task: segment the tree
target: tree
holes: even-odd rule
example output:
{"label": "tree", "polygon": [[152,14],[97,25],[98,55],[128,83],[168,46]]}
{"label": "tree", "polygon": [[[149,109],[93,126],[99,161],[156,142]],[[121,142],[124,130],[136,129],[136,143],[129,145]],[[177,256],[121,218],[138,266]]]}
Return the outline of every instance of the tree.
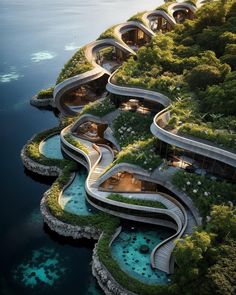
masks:
{"label": "tree", "polygon": [[225,51],[224,55],[220,58],[221,62],[226,63],[230,65],[232,70],[236,70],[236,44],[228,44],[225,49]]}
{"label": "tree", "polygon": [[207,231],[216,234],[217,238],[220,242],[225,240],[229,237],[233,239],[236,239],[236,208],[232,206],[220,205],[216,205],[212,207],[211,215],[211,219],[209,223],[206,228]]}
{"label": "tree", "polygon": [[195,231],[192,236],[188,236],[183,240],[179,240],[176,247],[174,255],[178,266],[175,271],[174,278],[174,283],[172,287],[172,291],[176,294],[187,294],[191,295],[196,294],[202,294],[199,289],[200,283],[203,279],[207,269],[207,264],[204,258],[207,251],[211,245],[211,236],[207,232],[203,231]]}
{"label": "tree", "polygon": [[225,80],[224,83],[222,83],[218,85],[209,86],[205,91],[201,92],[200,96],[201,98],[202,109],[207,112],[209,111],[213,113],[219,113],[227,115],[236,115],[236,80],[234,79],[235,75],[235,74],[232,73],[231,75],[227,75]]}
{"label": "tree", "polygon": [[208,268],[207,275],[206,273],[207,284],[204,286],[206,290],[209,290],[209,295],[212,290],[214,290],[214,294],[230,295],[236,293],[236,241],[232,240],[228,240],[226,244],[221,245],[218,250],[219,253],[217,257],[217,261],[215,264]]}
{"label": "tree", "polygon": [[191,89],[197,89],[195,88],[204,89],[209,85],[213,85],[219,83],[222,79],[221,73],[219,69],[215,66],[208,65],[206,64],[195,66],[192,70],[186,77],[187,82],[188,82]]}
{"label": "tree", "polygon": [[177,265],[173,279],[173,283],[170,288],[173,294],[192,295],[211,295],[214,289],[214,294],[228,295],[235,294],[236,286],[236,213],[236,209],[234,206],[219,205],[217,206],[213,206],[210,216],[212,217],[204,229],[199,227],[191,236],[184,237],[186,238],[178,241],[174,253]]}

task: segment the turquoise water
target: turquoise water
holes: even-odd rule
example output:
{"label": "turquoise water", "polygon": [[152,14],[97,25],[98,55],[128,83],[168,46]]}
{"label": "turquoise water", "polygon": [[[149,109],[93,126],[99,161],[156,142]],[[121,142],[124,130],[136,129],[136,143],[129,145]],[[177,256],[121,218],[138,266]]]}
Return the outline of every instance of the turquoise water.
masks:
{"label": "turquoise water", "polygon": [[86,194],[84,185],[86,180],[87,174],[85,170],[82,169],[78,172],[77,172],[75,177],[73,181],[70,185],[71,186],[67,187],[61,196],[59,201],[62,208],[66,211],[77,215],[81,215],[86,216],[92,214],[91,210],[86,202]]}
{"label": "turquoise water", "polygon": [[61,151],[60,136],[59,134],[52,136],[45,140],[41,145],[41,152],[45,157],[53,159],[63,159],[63,156]]}
{"label": "turquoise water", "polygon": [[13,278],[27,287],[35,288],[40,285],[45,284],[51,286],[58,282],[62,277],[66,271],[65,263],[66,259],[64,256],[63,258],[52,248],[40,248],[40,249],[32,251],[31,256],[27,257],[24,261],[15,268]]}
{"label": "turquoise water", "polygon": [[[171,235],[173,233],[169,230],[158,227],[151,227],[147,225],[143,226],[138,225],[133,227],[123,227],[122,231],[112,244],[111,249],[113,258],[117,261],[123,271],[127,273],[131,276],[147,284],[167,284],[169,279],[167,274],[161,271],[152,269],[150,263],[150,255],[155,246]],[[148,253],[144,254],[140,252],[140,246],[146,245],[149,249]]]}

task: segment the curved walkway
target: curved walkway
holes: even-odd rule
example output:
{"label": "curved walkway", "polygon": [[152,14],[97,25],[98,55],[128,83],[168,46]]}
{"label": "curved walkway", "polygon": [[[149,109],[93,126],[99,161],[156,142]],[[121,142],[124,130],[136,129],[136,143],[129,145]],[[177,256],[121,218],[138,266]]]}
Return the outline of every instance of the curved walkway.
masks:
{"label": "curved walkway", "polygon": [[[104,74],[110,75],[111,73],[107,70],[101,67],[96,61],[96,53],[103,48],[110,46],[114,46],[127,54],[135,55],[135,53],[122,39],[122,35],[128,30],[135,28],[139,29],[151,38],[155,33],[150,29],[148,18],[151,16],[158,15],[162,16],[166,19],[173,25],[176,23],[174,17],[173,19],[172,10],[175,8],[170,8],[168,13],[163,10],[156,10],[146,13],[142,18],[144,24],[138,21],[129,21],[125,23],[117,25],[114,29],[114,39],[105,39],[94,41],[86,45],[84,51],[86,59],[93,65],[93,69],[89,71],[75,76],[67,79],[60,83],[56,85],[53,95],[54,100],[54,104],[59,110],[59,111],[65,115],[74,115],[77,113],[62,103],[62,99],[63,95],[67,92],[76,88],[82,85],[101,78]],[[191,11],[195,11],[196,8],[192,5],[188,3],[181,3],[181,8],[185,7],[191,9]]]}
{"label": "curved walkway", "polygon": [[165,109],[158,113],[155,117],[152,125],[151,126],[151,130],[154,136],[165,142],[195,153],[226,163],[231,166],[236,167],[236,154],[226,150],[218,147],[215,145],[209,143],[209,144],[202,142],[201,139],[196,138],[194,139],[190,139],[186,137],[178,135],[172,132],[165,129],[167,122],[170,117],[170,112]]}
{"label": "curved walkway", "polygon": [[[107,173],[109,177],[110,171],[106,173],[106,170],[112,162],[115,157],[111,148],[105,145],[95,145],[89,141],[76,137],[73,138],[88,148],[88,155],[65,140],[64,136],[68,133],[73,136],[70,132],[73,126],[67,126],[61,133],[61,138],[64,148],[65,153],[71,156],[71,149],[77,154],[83,155],[86,160],[89,164],[89,174],[86,181],[86,191],[88,195],[88,201],[95,207],[107,213],[120,217],[153,224],[157,224],[170,227],[176,229],[176,233],[156,247],[153,251],[151,257],[151,262],[152,266],[168,273],[173,272],[173,263],[171,257],[172,252],[175,246],[175,240],[183,235],[188,225],[188,220],[186,210],[178,201],[168,195],[160,193],[130,193],[132,194],[123,193],[123,195],[130,198],[156,201],[160,202],[166,206],[166,209],[155,208],[144,206],[132,205],[115,201],[108,199],[109,192],[103,192],[99,190],[99,186],[101,183],[101,176],[106,178]],[[174,221],[172,222],[164,222],[159,216],[164,214]],[[78,127],[79,122],[84,123],[84,117],[81,117],[76,124]],[[149,213],[151,217],[142,216],[142,213]],[[128,209],[129,213],[126,213],[126,209]],[[136,172],[138,175],[138,166]],[[122,171],[122,163],[120,168]]]}
{"label": "curved walkway", "polygon": [[[107,146],[102,145],[98,146],[84,139],[80,139],[80,143],[84,144],[87,148],[89,152],[87,154],[67,142],[64,137],[71,127],[71,125],[62,131],[61,138],[63,149],[67,154],[79,162],[83,162],[78,154],[83,156],[88,163],[89,173],[86,183],[86,190],[89,196],[88,201],[92,203],[97,208],[111,214],[126,218],[131,218],[130,213],[136,212],[135,219],[154,224],[161,224],[171,227],[176,228],[176,233],[171,237],[163,242],[155,248],[151,256],[151,262],[153,266],[168,273],[172,272],[173,268],[173,261],[171,257],[172,252],[175,245],[175,240],[181,237],[187,232],[191,232],[192,227],[196,224],[195,220],[189,210],[185,208],[176,200],[167,195],[153,194],[151,198],[160,200],[166,204],[167,209],[162,209],[126,204],[107,199],[107,193],[98,190],[98,180],[105,171],[114,158],[113,151]],[[125,44],[121,37],[125,30],[136,27],[142,30],[149,36],[154,34],[149,27],[144,25],[137,21],[132,21],[117,26],[114,30],[114,39],[106,39],[92,42],[85,47],[85,55],[88,61],[92,63],[94,69],[66,80],[56,86],[54,92],[54,96],[55,104],[62,113],[67,114],[74,113],[63,105],[61,99],[66,92],[75,88],[83,84],[97,79],[106,74],[110,76],[109,72],[96,63],[96,52],[102,48],[109,46],[114,46],[126,53],[131,54],[135,54],[135,52]],[[115,85],[111,76],[106,87],[108,91],[116,94],[143,98],[150,101],[161,104],[166,108],[171,102],[169,98],[157,92],[131,87],[126,87]],[[169,5],[167,13],[162,10],[157,10],[144,14],[143,19],[147,25],[149,17],[154,16],[161,16],[174,25],[176,22],[172,14],[178,9],[186,8],[194,13],[196,9],[191,3],[178,3]],[[164,141],[168,142],[173,136],[165,131],[158,123],[159,116],[164,113],[159,113],[155,118],[151,128],[153,134],[161,139],[161,134],[165,133],[166,137]],[[168,216],[174,221],[163,221],[159,217],[164,214]],[[129,209],[129,214],[120,212],[113,208]],[[147,213],[152,214],[152,217],[142,217],[140,213]],[[207,145],[203,147],[203,152],[208,154]],[[184,140],[182,139],[174,143],[178,146]],[[136,194],[132,194],[133,198],[141,197]],[[198,1],[197,6],[201,5],[202,1]],[[148,196],[144,195],[145,199]]]}

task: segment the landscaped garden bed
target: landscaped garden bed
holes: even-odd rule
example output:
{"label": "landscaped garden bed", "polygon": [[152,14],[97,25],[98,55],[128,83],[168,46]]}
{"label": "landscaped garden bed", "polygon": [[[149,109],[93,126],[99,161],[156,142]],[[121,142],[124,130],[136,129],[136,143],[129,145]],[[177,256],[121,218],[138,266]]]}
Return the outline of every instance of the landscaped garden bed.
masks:
{"label": "landscaped garden bed", "polygon": [[185,192],[189,196],[192,198],[194,203],[199,210],[202,217],[206,218],[205,217],[210,214],[211,207],[215,204],[222,204],[226,203],[231,202],[235,203],[236,197],[236,185],[223,181],[217,180],[213,180],[204,176],[200,176],[193,173],[189,173],[184,171],[178,171],[174,176],[172,180],[173,184],[177,186],[181,190]]}
{"label": "landscaped garden bed", "polygon": [[152,122],[152,116],[150,115],[143,115],[138,113],[128,112],[123,112],[114,120],[112,128],[114,129],[114,134],[117,140],[121,147],[124,147],[136,141],[141,140],[146,140],[152,137],[152,135],[150,131],[150,126]]}
{"label": "landscaped garden bed", "polygon": [[67,79],[76,75],[84,73],[92,69],[93,68],[91,64],[86,58],[84,51],[84,48],[82,48],[78,50],[72,57],[64,66],[59,75],[57,79],[56,84],[58,84]]}
{"label": "landscaped garden bed", "polygon": [[109,98],[105,98],[105,99],[89,103],[83,107],[82,112],[81,110],[80,116],[81,116],[88,113],[89,114],[100,117],[102,117],[113,111],[115,111],[116,107],[115,106],[110,100]]}
{"label": "landscaped garden bed", "polygon": [[203,113],[199,111],[199,103],[193,99],[189,98],[187,99],[179,100],[172,104],[169,110],[170,110],[171,116],[166,128],[171,129],[177,130],[180,135],[190,135],[197,138],[201,138],[212,142],[218,145],[222,148],[230,149],[236,152],[236,116],[223,116],[223,114]]}
{"label": "landscaped garden bed", "polygon": [[145,141],[138,141],[123,148],[118,154],[115,160],[112,164],[112,166],[113,166],[120,163],[127,163],[139,166],[140,167],[151,172],[156,168],[162,163],[162,160],[156,151],[156,146],[158,143],[157,139],[151,138]]}
{"label": "landscaped garden bed", "polygon": [[129,198],[121,194],[115,194],[111,193],[113,194],[109,194],[107,198],[111,200],[112,200],[128,204],[131,204],[141,206],[145,206],[155,208],[166,209],[166,206],[160,202],[156,201],[148,200],[141,199]]}

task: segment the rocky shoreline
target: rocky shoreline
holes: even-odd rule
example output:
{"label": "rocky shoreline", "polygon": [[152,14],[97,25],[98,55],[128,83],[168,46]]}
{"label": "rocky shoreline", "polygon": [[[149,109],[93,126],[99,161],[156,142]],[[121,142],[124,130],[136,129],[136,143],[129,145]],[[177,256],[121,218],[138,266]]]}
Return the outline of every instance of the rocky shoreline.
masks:
{"label": "rocky shoreline", "polygon": [[132,292],[125,289],[119,284],[115,281],[113,277],[107,269],[101,262],[99,259],[97,252],[97,243],[93,251],[92,264],[92,273],[94,277],[95,277],[99,285],[106,295],[136,295],[138,294]]}
{"label": "rocky shoreline", "polygon": [[[26,147],[27,145],[25,145],[22,150],[21,153],[21,158],[24,166],[29,170],[37,174],[44,176],[56,177],[57,176],[61,173],[61,169],[56,166],[47,166],[36,162],[27,156],[26,151]],[[33,140],[33,138],[27,143],[28,144]]]}
{"label": "rocky shoreline", "polygon": [[30,104],[37,107],[50,107],[48,106],[54,107],[54,102],[53,98],[54,97],[50,98],[39,99],[36,94],[35,96],[33,96],[30,100]]}
{"label": "rocky shoreline", "polygon": [[44,222],[48,225],[51,230],[65,237],[71,237],[74,239],[79,239],[83,238],[90,239],[98,240],[101,235],[101,231],[98,230],[92,227],[86,226],[81,226],[73,225],[63,222],[59,220],[51,214],[51,213],[47,206],[48,190],[44,195],[41,201],[40,206],[41,213],[43,217]]}

